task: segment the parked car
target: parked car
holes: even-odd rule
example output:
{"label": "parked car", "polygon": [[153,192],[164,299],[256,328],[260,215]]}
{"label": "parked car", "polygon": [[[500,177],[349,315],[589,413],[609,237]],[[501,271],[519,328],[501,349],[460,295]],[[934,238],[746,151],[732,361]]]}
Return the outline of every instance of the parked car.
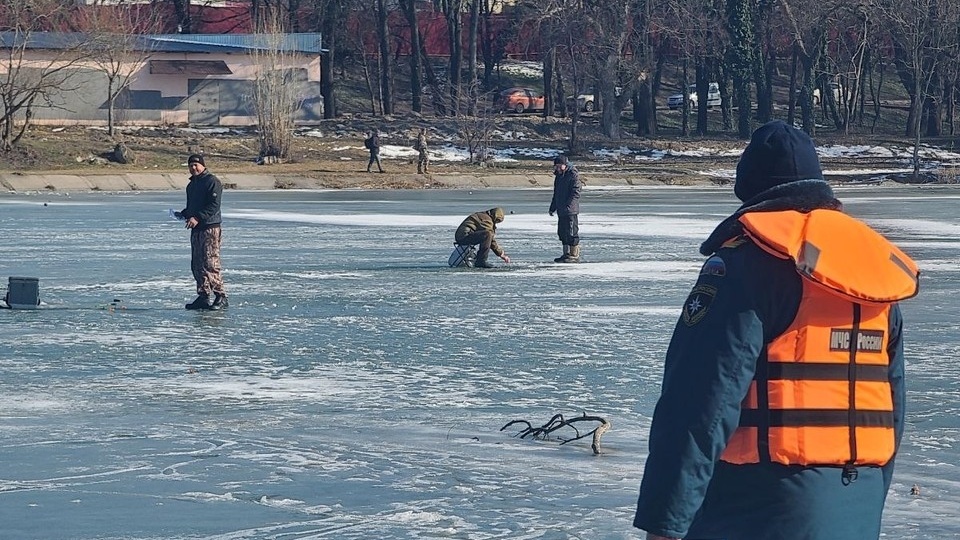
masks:
{"label": "parked car", "polygon": [[[575,102],[581,111],[590,112],[596,111],[595,98],[595,94],[579,94],[575,100],[573,96],[567,97],[567,107],[573,109]],[[617,98],[622,94],[622,87],[617,86],[614,90],[614,94]]]}
{"label": "parked car", "polygon": [[526,111],[541,110],[545,109],[545,98],[543,93],[531,88],[517,87],[513,87],[502,91],[499,95],[500,106],[500,110],[507,112],[511,111],[519,114]]}
{"label": "parked car", "polygon": [[[841,99],[842,92],[840,84],[836,82],[829,82],[828,85],[831,91],[835,103],[839,104]],[[821,102],[821,93],[820,88],[814,88],[812,94],[814,106],[819,106]],[[795,103],[799,104],[800,94],[800,89],[798,88],[795,92],[796,99]]]}
{"label": "parked car", "polygon": [[593,94],[580,94],[575,98],[571,96],[567,98],[567,105],[569,109],[571,109],[576,106],[582,111],[589,112],[593,112],[595,109],[595,98]]}
{"label": "parked car", "polygon": [[[707,109],[721,105],[721,100],[718,82],[710,82],[708,88]],[[669,96],[667,100],[667,105],[669,109],[674,110],[681,108],[683,105],[684,94],[680,93]],[[688,86],[689,101],[690,109],[695,109],[698,105],[698,98],[696,84]]]}

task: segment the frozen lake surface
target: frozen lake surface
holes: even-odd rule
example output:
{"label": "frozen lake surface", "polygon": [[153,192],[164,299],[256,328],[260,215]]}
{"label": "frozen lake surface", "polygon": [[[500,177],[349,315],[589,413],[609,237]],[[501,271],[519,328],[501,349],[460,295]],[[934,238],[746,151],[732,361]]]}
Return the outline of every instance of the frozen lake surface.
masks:
{"label": "frozen lake surface", "polygon": [[[654,188],[586,190],[581,221],[585,265],[547,263],[560,253],[553,219],[546,214],[550,193],[543,190],[419,191],[225,192],[223,257],[231,307],[221,314],[184,311],[194,294],[189,268],[189,234],[166,211],[183,205],[182,193],[0,195],[0,276],[40,277],[43,310],[0,312],[0,539],[320,539],[324,538],[641,539],[631,523],[667,341],[703,259],[696,250],[715,225],[738,206],[729,188]],[[917,260],[923,272],[920,297],[904,303],[909,394],[908,427],[884,516],[885,539],[960,539],[960,316],[960,224],[957,189],[884,188],[838,190],[849,211],[880,229]],[[454,229],[468,213],[502,205],[509,213],[497,236],[515,264],[488,271],[446,268]],[[517,418],[540,425],[557,413],[573,416],[585,413],[606,417],[614,426],[603,438],[603,454],[594,456],[586,439],[568,444],[517,438],[499,428]]]}

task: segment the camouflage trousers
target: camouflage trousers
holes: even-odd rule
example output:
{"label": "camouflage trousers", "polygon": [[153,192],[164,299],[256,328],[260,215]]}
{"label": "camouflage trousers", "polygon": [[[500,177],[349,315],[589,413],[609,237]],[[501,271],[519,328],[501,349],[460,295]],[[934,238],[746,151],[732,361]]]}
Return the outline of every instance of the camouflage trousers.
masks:
{"label": "camouflage trousers", "polygon": [[221,246],[221,228],[218,226],[205,229],[194,228],[191,232],[191,270],[196,282],[198,295],[208,295],[212,294],[226,296],[221,270],[220,250]]}
{"label": "camouflage trousers", "polygon": [[422,174],[428,172],[428,165],[429,159],[426,150],[419,150],[418,159],[417,164],[418,174]]}

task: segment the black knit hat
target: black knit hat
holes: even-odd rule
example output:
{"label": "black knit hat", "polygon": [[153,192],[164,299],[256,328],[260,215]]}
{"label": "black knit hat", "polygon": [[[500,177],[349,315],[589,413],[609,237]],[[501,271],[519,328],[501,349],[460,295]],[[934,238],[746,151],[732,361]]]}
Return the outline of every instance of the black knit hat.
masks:
{"label": "black knit hat", "polygon": [[187,163],[189,165],[194,163],[198,163],[201,165],[205,166],[204,158],[202,154],[193,154],[189,156]]}
{"label": "black knit hat", "polygon": [[822,171],[813,141],[807,134],[779,120],[774,120],[758,128],[753,134],[750,142],[742,154],[737,166],[734,190],[737,197],[742,201],[746,202],[762,192],[775,186],[801,180],[823,179]]}
{"label": "black knit hat", "polygon": [[563,155],[558,155],[560,156],[555,157],[553,161],[554,165],[559,165],[563,164],[564,165],[568,163],[568,161],[567,157]]}

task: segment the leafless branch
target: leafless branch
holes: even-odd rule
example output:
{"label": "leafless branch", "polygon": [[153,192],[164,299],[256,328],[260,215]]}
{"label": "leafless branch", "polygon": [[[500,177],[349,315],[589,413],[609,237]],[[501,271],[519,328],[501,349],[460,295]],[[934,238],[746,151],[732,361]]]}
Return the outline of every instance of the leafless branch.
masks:
{"label": "leafless branch", "polygon": [[[592,436],[591,446],[595,455],[601,454],[600,440],[603,434],[611,428],[611,424],[601,416],[589,416],[585,413],[577,417],[565,419],[563,415],[558,413],[541,426],[535,427],[527,420],[520,419],[509,422],[502,427],[500,431],[506,430],[512,426],[519,425],[527,426],[515,435],[521,438],[530,437],[541,440],[548,440],[553,436],[560,441],[561,445]],[[575,424],[584,422],[600,424],[590,431],[582,432]],[[557,431],[565,428],[573,430],[574,435],[565,437],[554,435]]]}

